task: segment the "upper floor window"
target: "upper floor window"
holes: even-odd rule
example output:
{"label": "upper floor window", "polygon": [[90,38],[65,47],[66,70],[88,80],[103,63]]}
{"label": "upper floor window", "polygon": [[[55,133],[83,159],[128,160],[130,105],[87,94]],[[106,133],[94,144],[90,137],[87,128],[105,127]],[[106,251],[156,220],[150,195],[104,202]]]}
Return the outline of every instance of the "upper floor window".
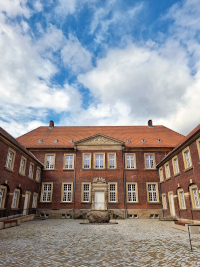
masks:
{"label": "upper floor window", "polygon": [[170,169],[168,161],[165,165],[165,167],[166,179],[170,179],[171,178]]}
{"label": "upper floor window", "polygon": [[74,169],[74,155],[73,154],[69,155],[71,154],[65,154],[64,157],[64,169]]}
{"label": "upper floor window", "polygon": [[190,151],[189,147],[186,147],[182,152],[183,156],[184,164],[185,169],[187,169],[191,167],[192,167],[192,163],[191,158]]}
{"label": "upper floor window", "polygon": [[28,177],[32,179],[33,177],[33,171],[34,165],[31,163],[30,162],[29,171]]}
{"label": "upper floor window", "polygon": [[172,158],[173,167],[174,175],[180,174],[179,173],[179,167],[178,160],[177,156],[176,156]]}
{"label": "upper floor window", "polygon": [[136,158],[135,154],[125,154],[125,161],[126,167],[125,165],[126,169],[135,169],[136,167]]}
{"label": "upper floor window", "polygon": [[157,183],[147,183],[148,198],[148,202],[158,202],[158,187]]}
{"label": "upper floor window", "polygon": [[155,154],[146,154],[145,152],[145,168],[148,169],[154,169],[155,167]]}
{"label": "upper floor window", "polygon": [[55,154],[46,154],[45,157],[45,168],[48,169],[54,169],[55,167]]}
{"label": "upper floor window", "polygon": [[41,202],[52,202],[52,197],[53,187],[53,183],[42,183],[42,187],[41,198]]}
{"label": "upper floor window", "polygon": [[112,153],[108,153],[107,157],[108,155],[108,168],[111,169],[115,169],[116,167],[116,154],[114,153],[110,154]]}
{"label": "upper floor window", "polygon": [[97,169],[104,169],[105,167],[105,154],[101,153],[102,154],[94,154],[94,168]]}
{"label": "upper floor window", "polygon": [[196,141],[198,151],[199,157],[200,160],[200,139],[199,137]]}
{"label": "upper floor window", "polygon": [[87,169],[91,169],[91,154],[89,153],[84,153],[83,156],[83,161],[82,168]]}
{"label": "upper floor window", "polygon": [[164,182],[163,168],[161,167],[159,170],[160,182]]}
{"label": "upper floor window", "polygon": [[37,166],[36,175],[36,181],[38,181],[39,183],[40,179],[41,169],[38,167]]}
{"label": "upper floor window", "polygon": [[19,171],[20,174],[25,175],[26,160],[26,157],[25,159],[22,155],[21,159]]}
{"label": "upper floor window", "polygon": [[11,170],[15,169],[14,168],[14,162],[16,153],[13,149],[9,148],[7,158],[6,164],[6,168],[10,169]]}

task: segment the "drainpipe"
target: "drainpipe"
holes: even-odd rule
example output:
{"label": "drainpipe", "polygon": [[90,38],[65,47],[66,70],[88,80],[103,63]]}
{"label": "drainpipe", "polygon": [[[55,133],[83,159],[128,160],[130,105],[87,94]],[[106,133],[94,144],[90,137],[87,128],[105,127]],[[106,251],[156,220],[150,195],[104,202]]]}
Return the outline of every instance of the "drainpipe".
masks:
{"label": "drainpipe", "polygon": [[42,169],[41,167],[40,174],[40,180],[38,192],[37,204],[36,211],[36,217],[38,214],[38,210],[39,198],[40,196],[39,195],[41,186],[42,178]]}
{"label": "drainpipe", "polygon": [[75,155],[75,160],[73,161],[75,161],[74,165],[75,163],[74,170],[74,179],[73,194],[73,206],[72,213],[72,217],[74,220],[74,212],[75,198],[75,188],[76,174],[76,157],[77,147],[74,147]]}
{"label": "drainpipe", "polygon": [[127,215],[126,200],[126,186],[125,173],[125,169],[124,165],[125,167],[125,162],[124,158],[125,154],[124,155],[125,146],[122,146],[123,158],[123,172],[124,186],[124,198],[125,212],[125,217],[127,220]]}

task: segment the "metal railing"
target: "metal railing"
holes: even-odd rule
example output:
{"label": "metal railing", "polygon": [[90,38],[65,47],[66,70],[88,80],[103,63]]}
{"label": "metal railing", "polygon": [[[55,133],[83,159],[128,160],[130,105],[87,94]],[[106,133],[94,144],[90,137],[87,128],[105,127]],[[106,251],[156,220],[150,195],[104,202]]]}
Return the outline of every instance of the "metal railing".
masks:
{"label": "metal railing", "polygon": [[191,240],[192,242],[191,237],[190,230],[190,226],[196,226],[200,227],[200,225],[198,224],[188,224],[187,227],[188,225],[188,230],[190,245],[191,251],[193,251],[192,244],[192,243]]}

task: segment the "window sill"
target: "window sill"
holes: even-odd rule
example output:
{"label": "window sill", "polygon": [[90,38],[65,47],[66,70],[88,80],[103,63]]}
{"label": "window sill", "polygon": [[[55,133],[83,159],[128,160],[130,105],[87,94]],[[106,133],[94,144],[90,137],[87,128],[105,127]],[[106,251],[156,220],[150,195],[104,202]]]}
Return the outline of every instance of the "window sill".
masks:
{"label": "window sill", "polygon": [[167,178],[166,177],[166,181],[171,179],[171,177]]}
{"label": "window sill", "polygon": [[184,168],[184,172],[186,172],[194,168],[192,167],[194,166],[191,166],[189,167],[185,169]]}
{"label": "window sill", "polygon": [[126,171],[132,171],[136,170],[137,171],[139,169],[135,168],[125,168]]}
{"label": "window sill", "polygon": [[179,176],[180,175],[180,171],[179,173],[172,175],[175,177]]}
{"label": "window sill", "polygon": [[185,209],[179,209],[179,211],[187,211],[186,207]]}
{"label": "window sill", "polygon": [[74,171],[74,169],[63,169],[63,171]]}
{"label": "window sill", "polygon": [[164,181],[160,181],[160,185],[162,183],[164,183]]}
{"label": "window sill", "polygon": [[119,202],[117,201],[111,201],[113,202],[108,202],[108,204],[119,204]]}
{"label": "window sill", "polygon": [[168,209],[167,208],[163,208],[163,211],[167,211]]}
{"label": "window sill", "polygon": [[32,177],[28,177],[28,179],[33,180],[33,178]]}
{"label": "window sill", "polygon": [[116,171],[120,169],[117,168],[107,168],[107,171]]}
{"label": "window sill", "polygon": [[17,173],[21,176],[25,176],[24,177],[26,176],[25,173],[19,173],[21,172]]}
{"label": "window sill", "polygon": [[150,171],[148,170],[153,171],[157,171],[157,169],[155,168],[145,168],[144,171]]}
{"label": "window sill", "polygon": [[98,171],[101,170],[99,171],[103,170],[106,170],[106,168],[94,168],[90,170]]}
{"label": "window sill", "polygon": [[191,210],[195,212],[196,211],[200,212],[200,208],[194,208]]}
{"label": "window sill", "polygon": [[128,200],[127,204],[140,204],[140,202],[135,202],[131,201],[133,202],[129,201]]}
{"label": "window sill", "polygon": [[14,171],[15,170],[5,167],[3,168],[8,171],[13,173]]}
{"label": "window sill", "polygon": [[49,202],[41,201],[38,203],[47,203],[52,204],[52,201]]}
{"label": "window sill", "polygon": [[72,201],[68,201],[66,202],[63,201],[59,203],[62,204],[69,204],[74,203]]}
{"label": "window sill", "polygon": [[147,204],[161,204],[161,202],[147,202]]}
{"label": "window sill", "polygon": [[90,202],[88,202],[84,201],[86,202],[82,201],[81,204],[93,204]]}
{"label": "window sill", "polygon": [[48,169],[44,168],[43,171],[55,171],[57,169],[54,168],[52,169]]}
{"label": "window sill", "polygon": [[35,181],[35,182],[40,183],[40,181],[36,180]]}

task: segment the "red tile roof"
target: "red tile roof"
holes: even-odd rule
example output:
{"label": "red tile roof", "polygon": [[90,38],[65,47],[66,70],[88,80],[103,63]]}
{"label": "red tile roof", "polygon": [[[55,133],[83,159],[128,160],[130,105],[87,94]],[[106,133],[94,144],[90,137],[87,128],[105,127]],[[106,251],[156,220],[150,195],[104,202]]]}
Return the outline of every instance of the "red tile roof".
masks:
{"label": "red tile roof", "polygon": [[167,158],[169,158],[172,153],[177,150],[182,146],[184,146],[184,143],[189,139],[200,130],[200,124],[195,128],[186,136],[175,146],[173,150],[168,153],[162,160],[158,165],[160,166],[160,163],[161,163]]}
{"label": "red tile roof", "polygon": [[41,165],[43,166],[43,164],[30,152],[26,149],[26,147],[21,144],[12,136],[6,131],[2,128],[0,126],[0,135],[1,135],[8,140],[17,147],[31,157],[35,160]]}
{"label": "red tile roof", "polygon": [[[100,133],[119,140],[123,141],[127,147],[175,147],[184,137],[184,136],[163,126],[156,126],[152,127],[144,126],[61,126],[51,128],[47,127],[40,127],[32,131],[17,138],[17,140],[21,143],[27,148],[73,148],[75,142],[93,135]],[[57,143],[54,143],[55,139],[59,139]],[[146,141],[144,144],[141,140],[146,139]],[[38,143],[40,139],[43,140],[42,143]],[[130,143],[125,142],[128,139],[130,139]],[[161,138],[161,142],[156,141]],[[74,140],[70,143],[70,139]]]}

